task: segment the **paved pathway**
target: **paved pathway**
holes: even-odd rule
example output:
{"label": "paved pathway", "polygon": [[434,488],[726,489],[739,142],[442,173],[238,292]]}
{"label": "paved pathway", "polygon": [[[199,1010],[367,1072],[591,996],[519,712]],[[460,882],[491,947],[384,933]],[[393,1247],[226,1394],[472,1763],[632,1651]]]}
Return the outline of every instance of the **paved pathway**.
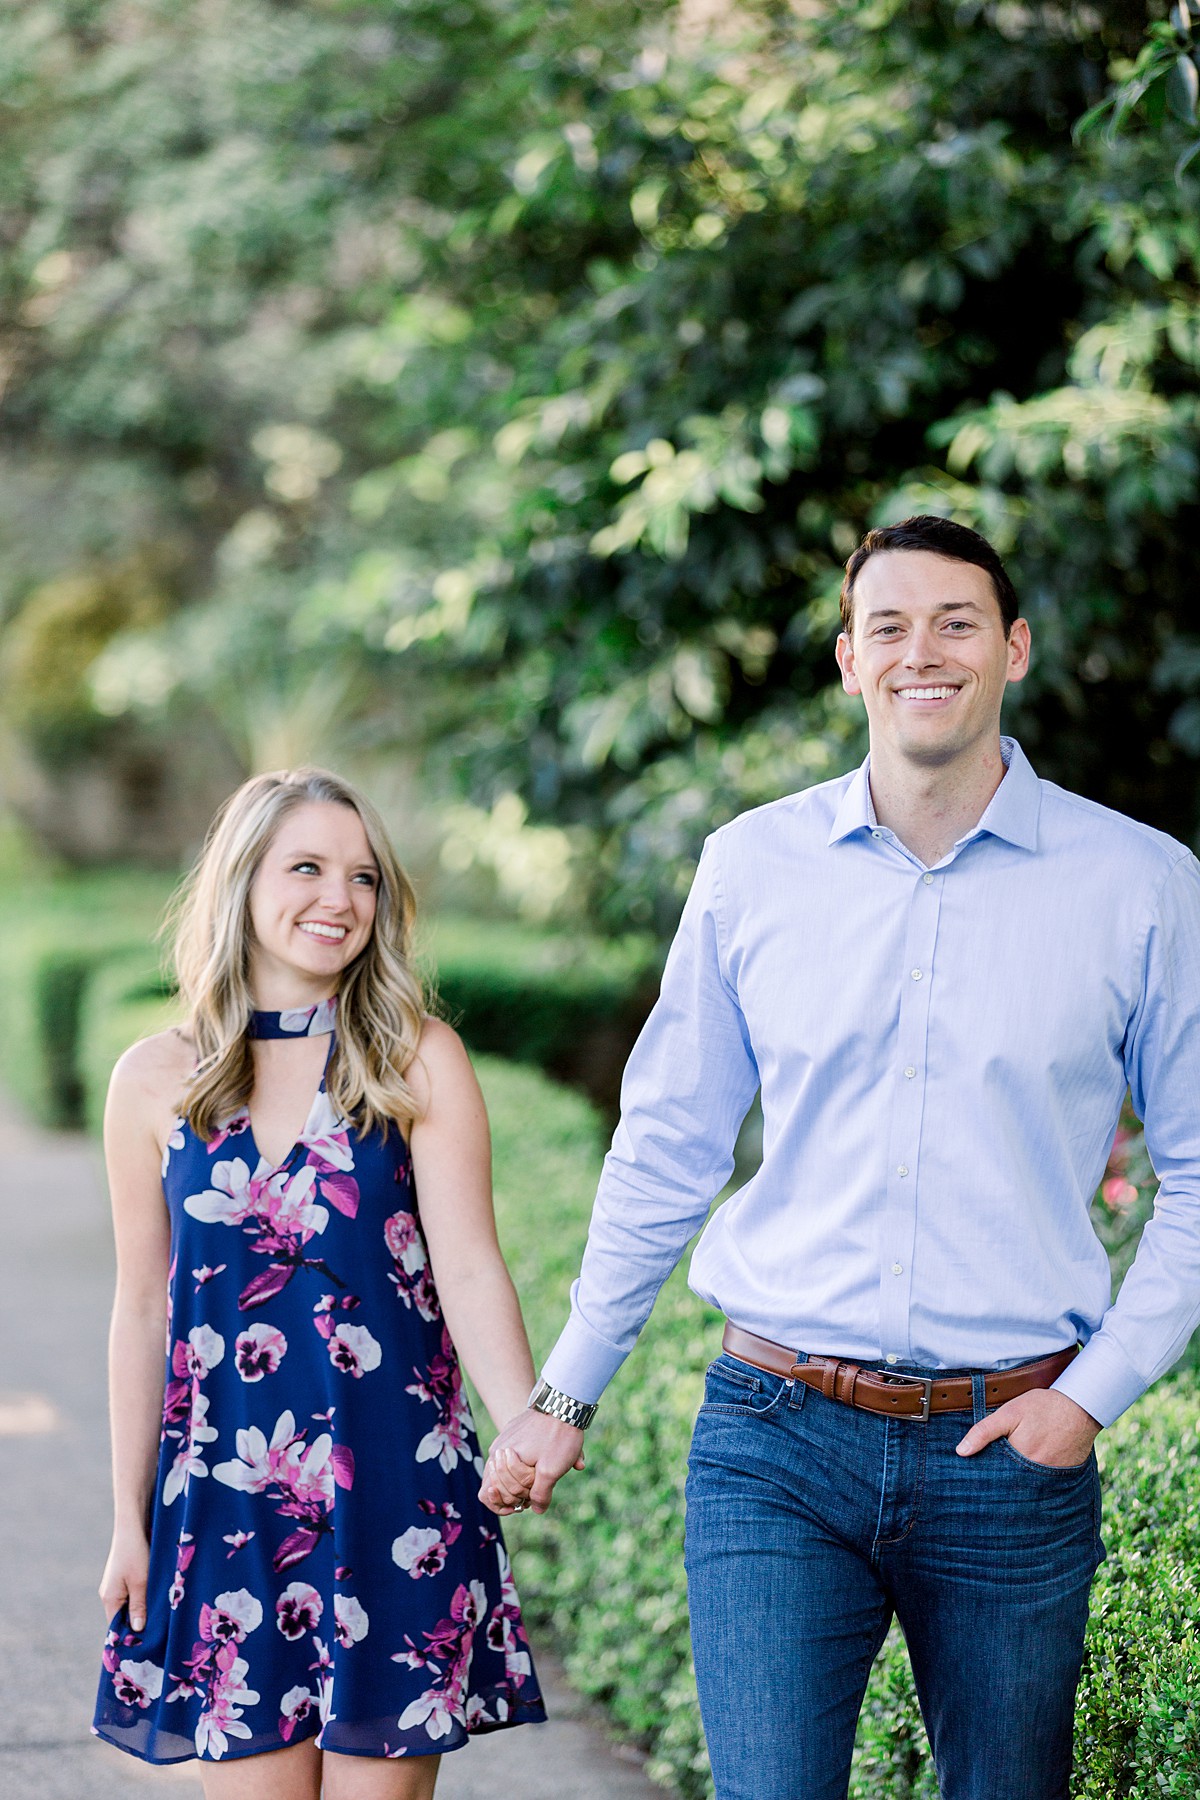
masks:
{"label": "paved pathway", "polygon": [[[88,1736],[103,1626],[95,1591],[110,1529],[104,1343],[112,1277],[111,1243],[98,1152],[90,1140],[33,1133],[0,1110],[0,1242],[4,1247],[0,1325],[0,1561],[0,1794],[38,1800],[134,1800],[151,1788],[202,1800],[194,1763],[156,1771]],[[636,1759],[611,1746],[545,1655],[538,1658],[553,1722],[479,1739],[444,1761],[437,1800],[480,1800],[510,1791],[525,1800],[664,1800],[663,1790],[649,1786]]]}

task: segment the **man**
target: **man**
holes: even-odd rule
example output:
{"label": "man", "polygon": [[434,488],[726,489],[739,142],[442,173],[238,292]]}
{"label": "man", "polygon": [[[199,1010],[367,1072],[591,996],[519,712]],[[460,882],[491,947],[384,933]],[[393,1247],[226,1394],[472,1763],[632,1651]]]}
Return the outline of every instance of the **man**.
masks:
{"label": "man", "polygon": [[[691,1286],[728,1316],[724,1352],[711,1367],[689,1462],[686,1562],[700,1700],[719,1800],[835,1800],[846,1795],[855,1725],[871,1663],[894,1613],[905,1633],[944,1800],[1065,1800],[1089,1586],[1102,1553],[1094,1440],[1181,1352],[1200,1316],[1200,865],[1166,836],[1042,781],[999,727],[1002,696],[1029,668],[1030,633],[1000,560],[984,538],[951,522],[922,516],[869,534],[847,564],[837,656],[844,687],[866,705],[871,755],[858,772],[745,814],[709,838],[665,971],[660,999],[628,1063],[621,1121],[605,1165],[570,1317],[527,1409],[500,1435],[485,1477],[484,1496],[499,1509],[548,1506],[555,1481],[577,1462],[593,1405],[631,1347],[663,1281],[730,1172],[737,1127],[761,1084],[765,1131],[761,1171],[713,1214],[691,1261]],[[1117,1304],[1089,1212],[1128,1085],[1163,1185]]]}

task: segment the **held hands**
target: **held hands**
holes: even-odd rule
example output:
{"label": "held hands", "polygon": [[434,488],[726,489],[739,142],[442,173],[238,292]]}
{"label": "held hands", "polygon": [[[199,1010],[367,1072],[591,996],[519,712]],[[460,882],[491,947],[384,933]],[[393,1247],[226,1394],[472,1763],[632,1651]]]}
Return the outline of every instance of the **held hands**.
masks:
{"label": "held hands", "polygon": [[149,1546],[144,1533],[115,1532],[98,1592],[105,1608],[106,1620],[111,1620],[126,1602],[130,1629],[138,1633],[145,1628]]}
{"label": "held hands", "polygon": [[971,1457],[999,1438],[1008,1437],[1014,1450],[1029,1461],[1049,1467],[1072,1467],[1086,1461],[1101,1427],[1093,1417],[1066,1395],[1053,1389],[1034,1389],[1009,1401],[972,1426],[957,1446],[957,1454]]}
{"label": "held hands", "polygon": [[540,1514],[548,1509],[555,1484],[568,1470],[584,1468],[583,1431],[528,1407],[507,1423],[492,1445],[480,1489],[480,1499],[501,1517],[530,1506]]}

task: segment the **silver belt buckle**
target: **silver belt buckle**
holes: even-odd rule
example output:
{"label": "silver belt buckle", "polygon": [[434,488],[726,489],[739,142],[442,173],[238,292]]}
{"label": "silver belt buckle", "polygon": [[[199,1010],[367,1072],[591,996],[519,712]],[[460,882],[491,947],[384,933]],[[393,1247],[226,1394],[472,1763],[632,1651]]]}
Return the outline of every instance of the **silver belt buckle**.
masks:
{"label": "silver belt buckle", "polygon": [[891,1371],[882,1371],[884,1382],[900,1384],[914,1385],[922,1389],[922,1408],[918,1416],[922,1422],[927,1422],[930,1416],[932,1395],[934,1380]]}

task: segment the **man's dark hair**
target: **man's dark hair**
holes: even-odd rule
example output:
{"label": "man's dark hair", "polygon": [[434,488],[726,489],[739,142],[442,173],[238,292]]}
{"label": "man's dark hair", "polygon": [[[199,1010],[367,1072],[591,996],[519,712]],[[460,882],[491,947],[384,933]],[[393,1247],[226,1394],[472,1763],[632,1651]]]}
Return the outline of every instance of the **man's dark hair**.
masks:
{"label": "man's dark hair", "polygon": [[863,566],[874,553],[885,551],[912,550],[924,551],[980,567],[990,576],[999,606],[1006,639],[1019,614],[1019,601],[1012,583],[995,549],[981,534],[951,520],[932,515],[917,515],[888,526],[872,529],[848,559],[841,594],[841,614],[843,629],[848,635],[852,629],[854,584]]}

